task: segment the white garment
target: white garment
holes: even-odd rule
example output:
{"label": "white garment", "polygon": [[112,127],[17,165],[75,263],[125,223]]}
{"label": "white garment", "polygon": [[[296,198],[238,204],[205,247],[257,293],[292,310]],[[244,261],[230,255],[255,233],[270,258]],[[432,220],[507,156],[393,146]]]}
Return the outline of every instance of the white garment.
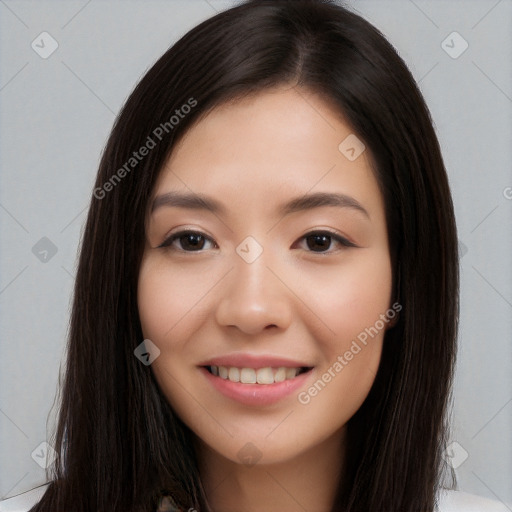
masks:
{"label": "white garment", "polygon": [[[441,490],[439,497],[439,507],[438,512],[512,512],[512,506],[496,501],[491,500],[478,496],[459,491],[445,490]],[[0,502],[0,512],[26,512],[41,499],[48,485],[44,485],[31,490],[27,492]]]}

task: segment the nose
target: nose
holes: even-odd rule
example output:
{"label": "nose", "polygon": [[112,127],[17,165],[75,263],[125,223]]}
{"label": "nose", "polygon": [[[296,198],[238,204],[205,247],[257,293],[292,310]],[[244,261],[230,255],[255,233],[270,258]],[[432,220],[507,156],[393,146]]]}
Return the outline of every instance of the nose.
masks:
{"label": "nose", "polygon": [[292,317],[292,299],[293,295],[286,280],[266,258],[265,251],[254,261],[250,264],[235,254],[234,268],[226,277],[227,281],[222,288],[222,294],[216,309],[216,320],[222,327],[235,327],[247,334],[257,334],[266,329],[272,327],[282,329],[289,327]]}

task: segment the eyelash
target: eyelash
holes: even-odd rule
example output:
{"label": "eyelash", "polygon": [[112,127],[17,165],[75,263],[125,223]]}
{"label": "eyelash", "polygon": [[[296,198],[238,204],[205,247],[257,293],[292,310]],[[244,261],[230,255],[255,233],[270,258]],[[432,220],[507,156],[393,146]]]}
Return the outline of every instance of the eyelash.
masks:
{"label": "eyelash", "polygon": [[[178,249],[171,247],[172,243],[182,237],[191,234],[200,236],[216,245],[212,239],[200,231],[188,230],[184,230],[173,234],[166,239],[157,248],[174,251],[188,253],[199,253],[204,252],[203,250],[193,251],[189,251],[182,249]],[[356,245],[345,238],[329,230],[318,230],[309,232],[302,236],[299,240],[306,239],[311,236],[327,236],[336,241],[346,248],[353,247],[357,247]],[[334,251],[307,251],[316,254],[330,254]]]}

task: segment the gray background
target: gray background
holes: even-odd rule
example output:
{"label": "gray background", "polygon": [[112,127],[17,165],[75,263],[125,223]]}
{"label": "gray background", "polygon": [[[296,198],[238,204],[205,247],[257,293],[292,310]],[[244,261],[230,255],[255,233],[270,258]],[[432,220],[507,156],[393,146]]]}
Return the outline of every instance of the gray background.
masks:
{"label": "gray background", "polygon": [[[0,0],[1,65],[0,70],[0,237],[0,462],[0,499],[19,494],[45,482],[45,470],[39,465],[56,418],[54,402],[65,345],[77,248],[99,157],[117,112],[141,75],[178,37],[199,22],[233,3],[228,1],[199,0],[147,1],[32,1]],[[512,503],[512,285],[511,272],[512,232],[510,225],[512,202],[512,0],[411,1],[353,0],[348,4],[379,28],[399,51],[420,84],[435,121],[453,191],[461,246],[461,313],[460,346],[454,393],[452,447],[447,457],[453,462],[461,490]],[[57,51],[44,60],[31,46],[32,40],[47,52],[52,41],[38,36],[46,30],[58,43]],[[470,45],[460,56],[452,58],[464,48],[464,40]],[[461,35],[448,37],[454,30]]]}

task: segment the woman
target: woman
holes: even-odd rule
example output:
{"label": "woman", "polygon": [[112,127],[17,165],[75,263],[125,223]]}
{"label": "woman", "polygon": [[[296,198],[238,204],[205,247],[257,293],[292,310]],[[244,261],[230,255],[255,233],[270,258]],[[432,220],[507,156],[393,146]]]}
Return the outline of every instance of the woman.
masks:
{"label": "woman", "polygon": [[[31,511],[121,511],[178,510],[223,512],[240,511],[404,511],[463,510],[467,494],[441,491],[449,472],[442,457],[448,437],[447,408],[455,357],[458,314],[458,262],[456,228],[446,173],[427,107],[406,66],[383,36],[364,19],[325,0],[249,1],[205,21],[180,39],[143,77],[119,114],[101,161],[84,234],[75,289],[67,368],[55,448],[58,454],[48,490]],[[499,506],[484,500],[475,506],[492,511]]]}

